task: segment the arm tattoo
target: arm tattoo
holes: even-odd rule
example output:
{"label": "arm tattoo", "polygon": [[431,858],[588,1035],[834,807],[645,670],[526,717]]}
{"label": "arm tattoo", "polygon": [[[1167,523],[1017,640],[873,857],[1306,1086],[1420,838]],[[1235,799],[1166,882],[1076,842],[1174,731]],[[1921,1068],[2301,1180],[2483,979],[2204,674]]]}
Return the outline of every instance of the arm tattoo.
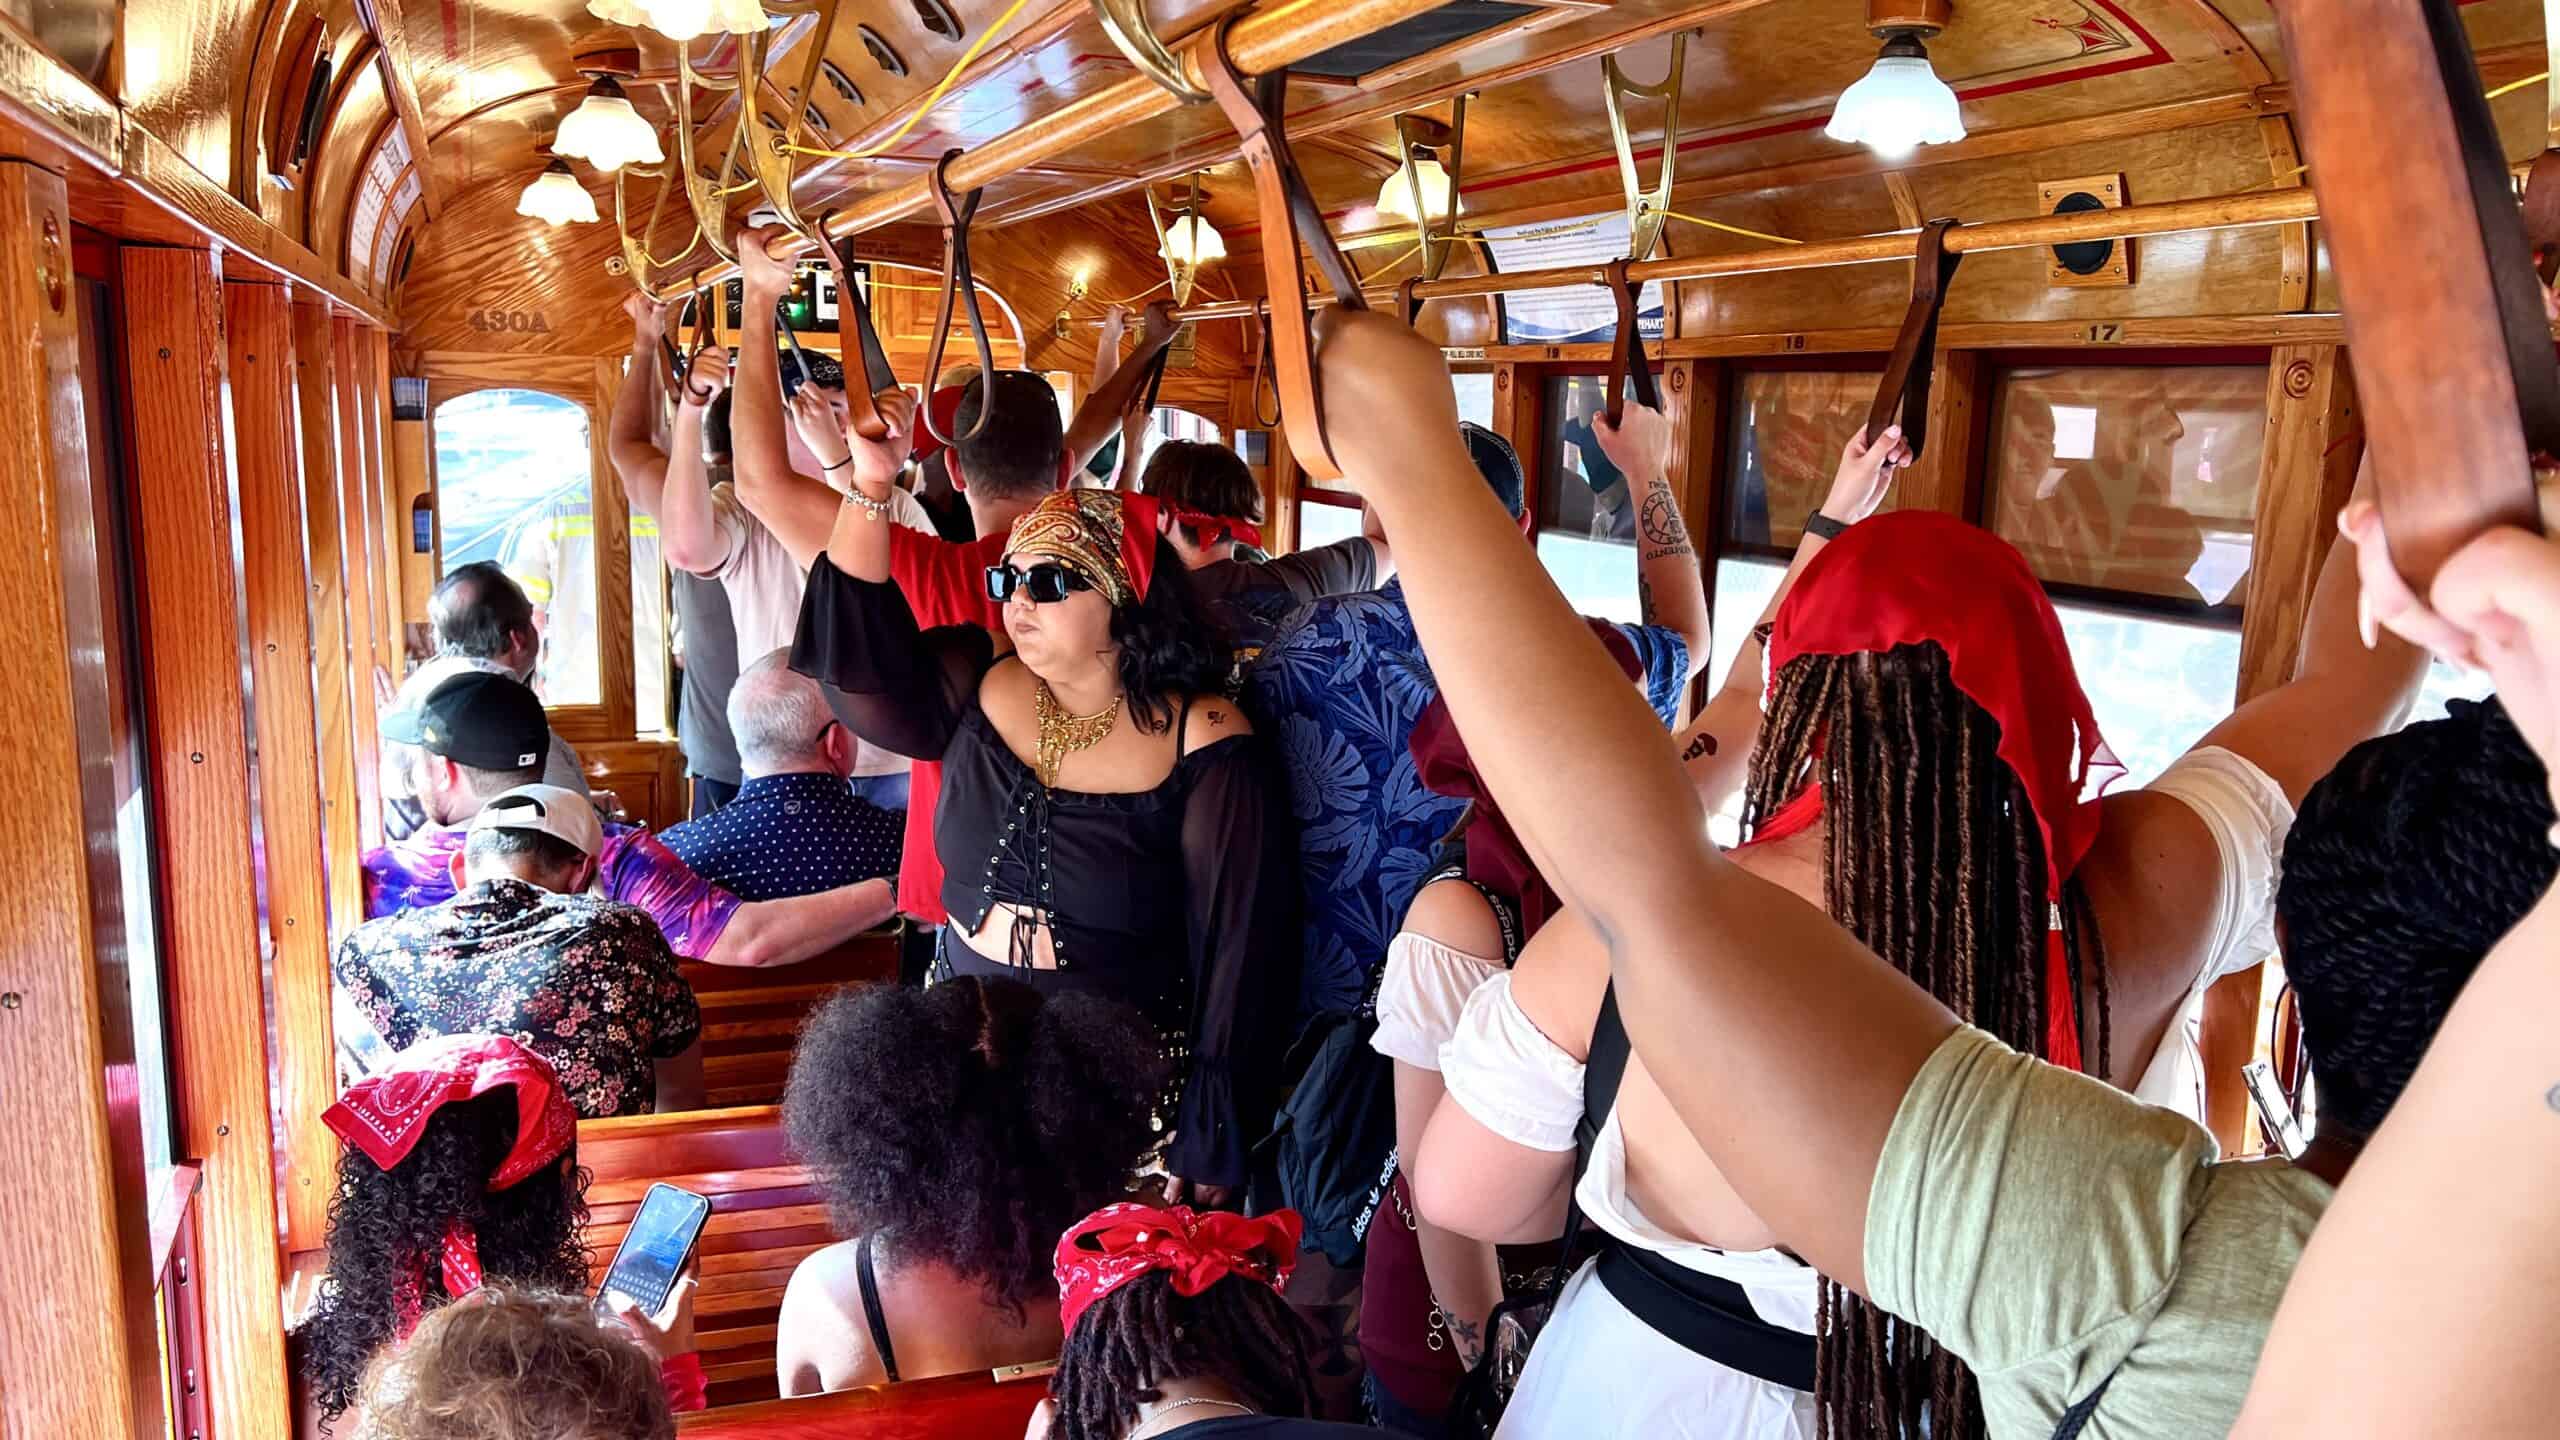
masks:
{"label": "arm tattoo", "polygon": [[1658,615],[1654,591],[1649,581],[1639,572],[1637,583],[1641,623],[1648,625],[1656,625]]}
{"label": "arm tattoo", "polygon": [[1702,731],[1695,736],[1685,748],[1682,757],[1684,763],[1691,762],[1703,757],[1716,755],[1719,747],[1718,742],[1713,734]]}
{"label": "arm tattoo", "polygon": [[1658,479],[1649,486],[1640,511],[1640,527],[1646,548],[1641,558],[1648,559],[1693,554],[1693,548],[1667,481]]}
{"label": "arm tattoo", "polygon": [[1484,1347],[1481,1326],[1443,1311],[1443,1318],[1455,1345],[1457,1356],[1463,1365],[1472,1368],[1482,1354]]}

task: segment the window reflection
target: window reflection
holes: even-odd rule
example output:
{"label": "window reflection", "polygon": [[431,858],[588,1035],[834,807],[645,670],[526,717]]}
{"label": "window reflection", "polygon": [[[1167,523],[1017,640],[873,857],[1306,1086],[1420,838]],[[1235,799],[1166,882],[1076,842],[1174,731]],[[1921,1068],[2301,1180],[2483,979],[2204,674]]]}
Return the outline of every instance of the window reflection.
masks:
{"label": "window reflection", "polygon": [[1726,473],[1730,477],[1724,521],[1726,536],[1741,543],[1791,548],[1800,540],[1804,518],[1822,501],[1845,444],[1864,424],[1881,377],[1874,371],[1749,371],[1737,377]]}
{"label": "window reflection", "polygon": [[1361,508],[1302,500],[1299,507],[1298,549],[1307,550],[1359,536],[1362,532],[1362,513]]}
{"label": "window reflection", "polygon": [[2239,604],[2250,563],[2252,526],[2267,423],[2264,365],[2039,368],[2011,370],[1998,381],[1990,524],[2049,582],[2154,595],[2218,606]]}

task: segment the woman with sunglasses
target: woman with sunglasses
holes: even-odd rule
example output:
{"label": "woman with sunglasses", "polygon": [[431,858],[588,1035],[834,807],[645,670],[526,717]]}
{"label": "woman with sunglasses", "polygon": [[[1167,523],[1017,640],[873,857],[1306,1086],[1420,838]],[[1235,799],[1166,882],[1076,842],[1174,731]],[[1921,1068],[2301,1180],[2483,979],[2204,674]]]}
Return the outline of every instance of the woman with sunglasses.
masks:
{"label": "woman with sunglasses", "polygon": [[828,552],[813,566],[792,665],[842,692],[838,709],[864,741],[945,766],[936,832],[948,912],[934,973],[1019,979],[1045,991],[1089,990],[1140,1009],[1164,1035],[1176,1079],[1167,1103],[1174,1196],[1224,1203],[1245,1178],[1246,1149],[1266,1129],[1296,988],[1293,862],[1272,782],[1278,769],[1240,711],[1216,695],[1229,655],[1159,538],[1150,501],[1109,491],[1069,490],[1049,495],[1013,525],[1008,552],[987,573],[988,596],[1003,605],[1004,641],[972,625],[921,630],[890,574],[886,495],[905,450],[911,400],[893,390],[879,400],[892,435],[875,443],[851,434],[846,497]]}

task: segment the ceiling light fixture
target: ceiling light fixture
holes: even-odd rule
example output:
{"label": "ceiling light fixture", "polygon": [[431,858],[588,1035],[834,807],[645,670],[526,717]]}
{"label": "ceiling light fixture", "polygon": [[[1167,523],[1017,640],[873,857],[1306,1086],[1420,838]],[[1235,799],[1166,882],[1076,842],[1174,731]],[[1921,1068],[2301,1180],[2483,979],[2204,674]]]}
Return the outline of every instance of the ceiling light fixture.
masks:
{"label": "ceiling light fixture", "polygon": [[552,226],[574,223],[594,223],[600,218],[593,198],[575,176],[565,161],[555,156],[541,174],[522,191],[516,213],[541,220]]}
{"label": "ceiling light fixture", "polygon": [[557,154],[585,160],[600,172],[611,174],[629,162],[660,163],[665,155],[653,127],[637,112],[612,74],[597,74],[581,103],[561,121],[552,147]]}
{"label": "ceiling light fixture", "polygon": [[[1403,164],[1382,183],[1375,207],[1379,219],[1406,223],[1436,223],[1462,207],[1457,200],[1451,178],[1438,156],[1418,147],[1411,151]],[[1414,197],[1418,189],[1424,214],[1418,217],[1414,212]]]}
{"label": "ceiling light fixture", "polygon": [[1203,217],[1195,213],[1181,215],[1168,225],[1159,253],[1172,265],[1185,269],[1193,269],[1226,257],[1227,252],[1222,235]]}
{"label": "ceiling light fixture", "polygon": [[1885,41],[1873,68],[1842,93],[1825,132],[1833,140],[1869,146],[1884,156],[1899,158],[1921,145],[1953,142],[1966,136],[1957,95],[1934,71],[1923,42],[1943,26],[1948,8],[1942,1],[1870,0],[1870,30]]}

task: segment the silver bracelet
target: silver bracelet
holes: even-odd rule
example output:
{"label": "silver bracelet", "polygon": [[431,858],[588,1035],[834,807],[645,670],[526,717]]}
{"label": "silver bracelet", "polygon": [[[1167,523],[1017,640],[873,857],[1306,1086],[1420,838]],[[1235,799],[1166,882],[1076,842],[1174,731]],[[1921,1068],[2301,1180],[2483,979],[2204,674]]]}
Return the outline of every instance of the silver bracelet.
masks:
{"label": "silver bracelet", "polygon": [[846,504],[859,508],[874,520],[885,521],[890,518],[891,507],[886,499],[874,499],[866,495],[857,487],[848,487],[844,493],[844,500]]}

